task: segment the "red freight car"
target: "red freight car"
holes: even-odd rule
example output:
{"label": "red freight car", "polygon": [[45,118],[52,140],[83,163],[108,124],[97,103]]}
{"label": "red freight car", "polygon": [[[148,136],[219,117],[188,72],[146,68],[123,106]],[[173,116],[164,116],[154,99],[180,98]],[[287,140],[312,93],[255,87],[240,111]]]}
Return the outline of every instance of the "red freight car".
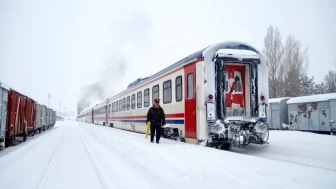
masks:
{"label": "red freight car", "polygon": [[8,103],[7,122],[6,141],[6,146],[7,146],[14,140],[16,136],[21,136],[23,137],[23,141],[26,141],[27,135],[31,132],[35,130],[36,108],[36,103],[31,99],[13,90],[10,90],[8,94]]}
{"label": "red freight car", "polygon": [[28,135],[32,134],[33,135],[35,134],[36,112],[36,102],[33,100],[29,98],[27,98],[26,102],[26,106],[24,112],[24,118],[27,123],[27,133]]}

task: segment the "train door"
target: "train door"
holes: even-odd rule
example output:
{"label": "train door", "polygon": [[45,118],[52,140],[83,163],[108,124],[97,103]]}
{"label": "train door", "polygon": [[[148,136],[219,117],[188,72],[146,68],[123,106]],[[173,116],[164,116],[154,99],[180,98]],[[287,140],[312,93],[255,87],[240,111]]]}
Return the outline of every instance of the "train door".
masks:
{"label": "train door", "polygon": [[2,120],[3,118],[4,113],[3,104],[4,103],[3,100],[3,90],[1,86],[0,87],[0,139],[1,137],[4,125]]}
{"label": "train door", "polygon": [[226,63],[225,67],[226,73],[225,85],[226,95],[225,101],[226,109],[226,115],[229,116],[246,116],[246,108],[245,87],[245,66],[243,65],[227,65]]}
{"label": "train door", "polygon": [[0,139],[2,135],[5,136],[6,129],[7,113],[7,107],[8,95],[8,91],[5,90],[0,88],[0,98],[2,106],[0,108]]}
{"label": "train door", "polygon": [[185,100],[185,134],[186,138],[196,138],[196,87],[196,66],[195,64],[191,64],[184,67],[184,84],[185,82],[184,88],[185,94],[184,92]]}
{"label": "train door", "polygon": [[92,118],[91,122],[94,123],[94,110],[92,108],[91,113],[91,120]]}
{"label": "train door", "polygon": [[[105,108],[106,115],[105,116],[105,125],[108,125],[108,121],[109,111],[108,105],[106,105]],[[110,108],[110,105],[109,106]]]}

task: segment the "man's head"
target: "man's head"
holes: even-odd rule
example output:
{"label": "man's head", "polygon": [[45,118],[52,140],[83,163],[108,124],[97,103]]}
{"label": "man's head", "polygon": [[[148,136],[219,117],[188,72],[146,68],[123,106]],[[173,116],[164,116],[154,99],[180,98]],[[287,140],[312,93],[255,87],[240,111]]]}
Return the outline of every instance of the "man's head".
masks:
{"label": "man's head", "polygon": [[161,99],[157,98],[155,99],[154,100],[154,107],[159,107],[159,104],[160,100]]}

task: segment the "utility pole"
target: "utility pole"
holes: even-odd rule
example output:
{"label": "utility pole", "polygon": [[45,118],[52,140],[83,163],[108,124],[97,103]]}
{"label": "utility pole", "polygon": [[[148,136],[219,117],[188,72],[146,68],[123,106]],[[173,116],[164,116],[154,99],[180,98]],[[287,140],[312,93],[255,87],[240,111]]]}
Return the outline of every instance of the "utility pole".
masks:
{"label": "utility pole", "polygon": [[50,100],[51,94],[48,94],[48,108],[50,108]]}
{"label": "utility pole", "polygon": [[61,102],[59,102],[59,116],[61,116],[60,108],[61,104]]}

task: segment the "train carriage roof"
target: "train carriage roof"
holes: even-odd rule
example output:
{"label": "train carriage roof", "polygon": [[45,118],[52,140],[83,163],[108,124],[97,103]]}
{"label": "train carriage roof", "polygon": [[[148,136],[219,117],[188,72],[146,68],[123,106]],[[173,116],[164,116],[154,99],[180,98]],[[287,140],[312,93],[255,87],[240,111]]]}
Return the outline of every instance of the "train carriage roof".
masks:
{"label": "train carriage roof", "polygon": [[0,87],[2,87],[9,91],[10,89],[10,87],[5,83],[0,80]]}
{"label": "train carriage roof", "polygon": [[225,42],[217,43],[202,49],[190,55],[160,71],[147,78],[135,85],[125,90],[114,96],[115,97],[120,95],[139,86],[139,84],[145,83],[163,74],[192,61],[197,60],[203,58],[209,60],[213,60],[215,54],[218,50],[223,49],[230,49],[245,50],[249,50],[254,52],[263,58],[264,58],[264,55],[257,50],[255,48],[248,44],[236,41],[227,41],[229,42]]}
{"label": "train carriage roof", "polygon": [[269,99],[268,103],[269,101],[269,105],[271,103],[280,103],[281,101],[290,99],[292,97],[282,97],[278,98],[275,98]]}
{"label": "train carriage roof", "polygon": [[[213,61],[215,55],[218,50],[223,49],[228,49],[247,50],[252,51],[259,55],[259,57],[262,61],[266,61],[264,54],[259,51],[255,48],[248,44],[237,41],[229,41],[225,42],[222,42],[211,45],[204,48],[186,57],[175,63],[156,73],[142,80],[139,80],[139,82],[135,84],[131,85],[125,90],[107,99],[110,100],[120,96],[125,93],[134,89],[140,86],[140,85],[150,81],[158,77],[163,74],[192,61],[198,60],[204,58],[205,61]],[[93,108],[97,106],[95,105],[90,107]],[[105,103],[105,101],[98,104],[101,105],[101,103]]]}
{"label": "train carriage roof", "polygon": [[291,99],[287,101],[287,104],[294,104],[301,103],[314,102],[318,102],[327,101],[331,99],[336,99],[336,93],[328,93],[324,94],[320,94],[307,96],[303,96],[291,98]]}
{"label": "train carriage roof", "polygon": [[8,85],[0,80],[0,86],[4,88],[9,91],[14,91],[14,92],[19,94],[29,99],[30,99],[39,104],[42,105],[42,104],[37,101],[33,98],[25,94],[24,94],[18,90],[17,90],[14,88]]}

